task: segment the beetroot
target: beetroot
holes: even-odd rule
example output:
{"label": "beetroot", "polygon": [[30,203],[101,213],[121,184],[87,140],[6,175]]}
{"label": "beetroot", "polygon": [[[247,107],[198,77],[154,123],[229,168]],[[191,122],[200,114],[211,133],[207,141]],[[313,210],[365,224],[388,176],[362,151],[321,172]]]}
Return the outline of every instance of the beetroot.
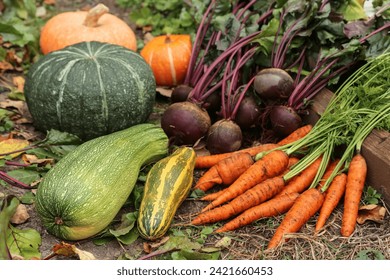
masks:
{"label": "beetroot", "polygon": [[269,116],[273,131],[280,136],[283,137],[287,136],[295,130],[302,126],[302,121],[301,117],[297,114],[295,110],[290,107],[281,105],[279,106],[275,106],[272,108]]}
{"label": "beetroot", "polygon": [[242,130],[248,129],[251,127],[255,126],[259,120],[261,114],[261,110],[260,107],[253,96],[246,96],[241,102],[239,106],[238,110],[235,116],[235,122],[239,125]]}
{"label": "beetroot", "polygon": [[183,144],[188,145],[193,145],[200,139],[206,135],[211,123],[210,117],[206,111],[195,104],[191,102],[186,101],[184,102],[179,102],[171,104],[165,111],[161,118],[161,127],[167,135],[172,143],[179,145]]}
{"label": "beetroot", "polygon": [[187,100],[190,93],[193,89],[193,88],[187,85],[181,84],[183,85],[179,85],[173,89],[171,96],[171,102],[174,103],[179,102],[183,102]]}
{"label": "beetroot", "polygon": [[277,68],[267,68],[260,71],[255,77],[254,83],[254,87],[256,92],[261,98],[266,99],[287,99],[291,94],[294,88],[294,81],[289,74],[285,71],[281,69]]}
{"label": "beetroot", "polygon": [[236,151],[241,147],[242,141],[242,133],[240,127],[236,123],[231,120],[222,119],[212,124],[208,132],[207,137],[207,145],[206,143],[207,148],[211,154],[216,154]]}

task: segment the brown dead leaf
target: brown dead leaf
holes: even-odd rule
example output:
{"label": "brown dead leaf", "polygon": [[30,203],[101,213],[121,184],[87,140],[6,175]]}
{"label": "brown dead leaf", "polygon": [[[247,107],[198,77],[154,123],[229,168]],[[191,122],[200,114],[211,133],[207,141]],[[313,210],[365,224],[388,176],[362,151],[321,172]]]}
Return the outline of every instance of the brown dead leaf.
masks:
{"label": "brown dead leaf", "polygon": [[41,166],[44,165],[48,164],[52,164],[54,163],[54,159],[48,158],[40,159],[35,155],[29,154],[25,154],[22,156],[22,160],[27,164],[37,164]]}
{"label": "brown dead leaf", "polygon": [[10,109],[11,108],[15,108],[18,112],[22,116],[25,110],[25,102],[18,100],[12,100],[8,99],[0,102],[0,107],[2,108],[6,108]]}
{"label": "brown dead leaf", "polygon": [[22,224],[26,222],[30,217],[30,216],[28,213],[26,206],[23,204],[19,204],[17,207],[15,212],[10,221],[13,224]]}
{"label": "brown dead leaf", "polygon": [[9,62],[5,61],[0,61],[0,71],[2,71],[13,70],[14,68]]}
{"label": "brown dead leaf", "polygon": [[67,257],[74,256],[75,254],[72,246],[74,246],[74,245],[63,242],[54,245],[52,249],[53,252],[57,255],[65,256]]}
{"label": "brown dead leaf", "polygon": [[6,61],[7,61],[14,65],[20,65],[23,61],[23,59],[19,57],[16,53],[15,49],[11,49],[7,51],[6,57]]}
{"label": "brown dead leaf", "polygon": [[370,205],[365,205],[359,208],[358,216],[357,221],[358,224],[362,224],[366,222],[367,221],[372,221],[378,223],[383,223],[384,218],[386,211],[385,207],[380,206],[372,204]]}
{"label": "brown dead leaf", "polygon": [[[6,154],[26,148],[28,145],[29,147],[29,143],[27,140],[19,139],[7,139],[0,142],[0,154]],[[20,155],[23,152],[17,152],[10,154],[11,158],[14,158]],[[0,158],[4,158],[4,156],[0,156]]]}
{"label": "brown dead leaf", "polygon": [[33,122],[33,120],[29,118],[21,117],[14,121],[14,123],[19,124],[32,124]]}
{"label": "brown dead leaf", "polygon": [[172,94],[172,91],[174,91],[170,88],[157,87],[156,90],[157,92],[163,96],[170,98]]}
{"label": "brown dead leaf", "polygon": [[56,244],[52,247],[53,254],[68,257],[77,257],[81,260],[93,260],[97,259],[95,257],[92,253],[78,249],[75,245],[64,242],[60,242],[62,243]]}
{"label": "brown dead leaf", "polygon": [[24,92],[24,87],[25,81],[24,77],[20,76],[14,76],[12,79],[12,81],[14,85],[17,89],[20,92]]}
{"label": "brown dead leaf", "polygon": [[166,243],[169,239],[169,236],[166,236],[163,238],[158,242],[150,243],[152,242],[144,242],[143,244],[143,248],[144,252],[148,254],[155,250],[154,249],[158,248],[162,245]]}

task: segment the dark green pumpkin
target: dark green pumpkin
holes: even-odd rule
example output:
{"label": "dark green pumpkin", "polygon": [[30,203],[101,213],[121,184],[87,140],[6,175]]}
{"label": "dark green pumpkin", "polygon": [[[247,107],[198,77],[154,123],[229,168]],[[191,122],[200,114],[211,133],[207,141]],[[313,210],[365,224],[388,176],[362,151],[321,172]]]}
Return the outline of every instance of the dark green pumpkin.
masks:
{"label": "dark green pumpkin", "polygon": [[106,43],[94,42],[82,42],[48,54],[33,64],[27,75],[24,89],[28,108],[33,118],[35,127],[42,131],[53,129],[64,131],[74,134],[85,140],[118,131],[146,121],[152,111],[155,100],[156,84],[151,68],[139,54],[126,48]]}

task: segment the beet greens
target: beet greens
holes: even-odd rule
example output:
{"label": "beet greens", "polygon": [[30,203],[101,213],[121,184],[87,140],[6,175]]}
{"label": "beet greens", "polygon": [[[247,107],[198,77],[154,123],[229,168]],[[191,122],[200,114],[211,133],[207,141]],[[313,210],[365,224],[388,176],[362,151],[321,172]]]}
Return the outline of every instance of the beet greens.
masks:
{"label": "beet greens", "polygon": [[[215,121],[226,120],[239,123],[242,131],[257,125],[260,131],[273,130],[276,137],[283,137],[302,124],[301,116],[314,97],[326,87],[336,89],[343,77],[370,58],[380,55],[390,44],[389,36],[382,36],[389,33],[389,22],[387,14],[389,3],[376,8],[375,14],[368,18],[363,9],[355,15],[351,14],[347,8],[338,1],[319,0],[309,1],[292,0],[276,1],[232,1],[228,3],[216,0],[211,0],[198,27],[184,85],[186,89],[180,100],[193,103],[206,110],[211,117],[211,127]],[[243,106],[243,101],[250,99],[251,105]],[[195,140],[209,138],[206,134]],[[175,124],[167,124],[171,127],[179,127]],[[237,142],[238,137],[231,137]]]}

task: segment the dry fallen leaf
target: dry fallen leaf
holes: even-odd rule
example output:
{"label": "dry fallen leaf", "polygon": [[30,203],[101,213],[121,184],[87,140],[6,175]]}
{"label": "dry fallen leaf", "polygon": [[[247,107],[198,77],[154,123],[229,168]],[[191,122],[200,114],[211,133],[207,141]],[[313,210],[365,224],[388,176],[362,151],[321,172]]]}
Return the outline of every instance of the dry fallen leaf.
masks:
{"label": "dry fallen leaf", "polygon": [[[29,142],[27,140],[19,139],[7,139],[0,142],[0,154],[5,154],[20,150],[26,148],[28,145],[29,147]],[[17,152],[10,154],[11,158],[14,158],[20,155],[23,152]],[[4,156],[0,156],[0,160],[2,158],[4,158]]]}
{"label": "dry fallen leaf", "polygon": [[25,79],[21,76],[14,76],[12,79],[14,86],[16,87],[18,91],[23,92],[24,90]]}
{"label": "dry fallen leaf", "polygon": [[5,70],[3,71],[15,69],[14,68],[9,62],[5,61],[0,61],[0,70]]}
{"label": "dry fallen leaf", "polygon": [[385,207],[380,206],[371,204],[372,205],[365,205],[361,207],[360,208],[358,214],[357,222],[358,224],[362,224],[369,220],[378,223],[383,223],[384,218],[386,211]]}
{"label": "dry fallen leaf", "polygon": [[17,207],[15,212],[10,221],[13,224],[22,224],[26,222],[30,217],[30,216],[28,213],[26,206],[22,204],[19,204]]}
{"label": "dry fallen leaf", "polygon": [[158,242],[150,243],[152,242],[144,242],[143,244],[143,248],[144,252],[148,254],[152,252],[154,249],[158,248],[162,245],[166,243],[169,239],[169,236],[165,236]]}
{"label": "dry fallen leaf", "polygon": [[75,252],[78,256],[80,260],[95,260],[96,258],[93,254],[87,251],[81,250],[74,246],[74,250]]}
{"label": "dry fallen leaf", "polygon": [[168,97],[168,98],[171,97],[172,93],[173,90],[170,88],[158,87],[157,86],[156,91],[163,96]]}
{"label": "dry fallen leaf", "polygon": [[92,253],[78,249],[75,245],[66,243],[64,242],[60,242],[62,243],[56,244],[54,245],[52,249],[54,253],[54,254],[63,256],[68,257],[77,257],[81,260],[95,260],[96,258]]}
{"label": "dry fallen leaf", "polygon": [[15,108],[18,112],[19,114],[23,116],[25,111],[26,104],[24,101],[16,100],[12,100],[8,99],[4,101],[1,101],[0,103],[0,107],[3,108],[7,108],[7,109],[11,108]]}
{"label": "dry fallen leaf", "polygon": [[22,160],[27,164],[37,164],[43,166],[41,165],[52,164],[54,163],[54,159],[50,158],[39,159],[36,155],[29,154],[25,154],[22,156]]}

